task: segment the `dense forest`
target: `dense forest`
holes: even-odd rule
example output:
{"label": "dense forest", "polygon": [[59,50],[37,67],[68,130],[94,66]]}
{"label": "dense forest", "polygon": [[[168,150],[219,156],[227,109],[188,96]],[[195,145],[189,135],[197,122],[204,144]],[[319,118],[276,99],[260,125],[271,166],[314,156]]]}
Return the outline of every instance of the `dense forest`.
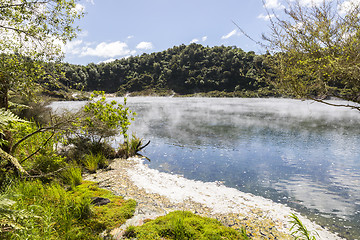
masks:
{"label": "dense forest", "polygon": [[117,93],[122,94],[134,92],[151,93],[161,92],[165,93],[173,92],[177,94],[184,94],[205,93],[213,91],[220,91],[230,93],[234,92],[257,96],[265,96],[273,94],[269,90],[269,88],[265,81],[265,74],[269,69],[266,63],[267,55],[257,55],[252,51],[246,52],[239,48],[222,46],[208,47],[198,44],[194,44],[176,46],[164,51],[116,60],[112,62],[96,64],[92,63],[86,66],[67,64],[62,65],[62,69],[64,73],[59,79],[62,86],[66,86],[73,89],[89,91],[96,90],[102,90],[108,93]]}

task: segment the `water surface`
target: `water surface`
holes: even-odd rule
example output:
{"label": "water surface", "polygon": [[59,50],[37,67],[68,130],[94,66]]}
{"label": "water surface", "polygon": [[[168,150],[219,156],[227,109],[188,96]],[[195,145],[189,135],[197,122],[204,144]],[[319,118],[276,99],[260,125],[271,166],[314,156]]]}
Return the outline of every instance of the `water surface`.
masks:
{"label": "water surface", "polygon": [[349,239],[360,239],[360,127],[360,111],[330,106],[309,101],[281,99],[232,99],[210,98],[162,98],[140,97],[138,98],[128,98],[128,103],[138,114],[131,130],[138,136],[152,142],[142,153],[150,159],[149,166],[165,172],[180,174],[189,179],[208,181],[221,181],[227,186],[236,188],[242,191],[265,197],[292,207],[305,214],[310,218]]}

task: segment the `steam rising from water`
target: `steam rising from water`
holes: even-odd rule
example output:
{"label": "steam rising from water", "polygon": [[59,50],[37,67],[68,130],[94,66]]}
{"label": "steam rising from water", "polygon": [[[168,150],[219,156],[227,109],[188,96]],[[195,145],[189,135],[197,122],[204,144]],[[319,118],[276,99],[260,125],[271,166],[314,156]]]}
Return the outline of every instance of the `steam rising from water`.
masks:
{"label": "steam rising from water", "polygon": [[[149,166],[165,172],[180,174],[187,178],[204,181],[224,181],[225,185],[268,198],[295,208],[340,232],[348,238],[360,238],[360,172],[360,111],[329,106],[315,102],[284,99],[228,99],[206,98],[167,98],[139,97],[137,98],[128,98],[128,105],[139,114],[130,129],[138,136],[152,141],[143,154],[151,159]],[[115,99],[121,103],[123,99]]]}

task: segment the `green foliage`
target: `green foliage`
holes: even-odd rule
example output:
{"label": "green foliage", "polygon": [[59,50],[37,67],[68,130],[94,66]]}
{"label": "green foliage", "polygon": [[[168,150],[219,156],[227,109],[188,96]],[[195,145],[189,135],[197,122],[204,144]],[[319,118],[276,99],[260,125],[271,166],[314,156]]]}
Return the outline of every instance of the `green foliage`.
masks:
{"label": "green foliage", "polygon": [[127,136],[127,131],[131,122],[136,114],[129,109],[126,105],[126,98],[124,98],[124,104],[119,104],[115,101],[107,102],[104,92],[95,91],[91,96],[90,101],[86,104],[84,108],[84,112],[88,114],[85,119],[85,125],[82,126],[82,130],[87,134],[89,133],[95,136],[101,137],[99,140],[115,135],[119,129],[121,134],[122,134],[126,140]]}
{"label": "green foliage", "polygon": [[136,94],[151,95],[155,95],[192,94],[201,92],[218,91],[230,92],[239,91],[249,91],[261,94],[260,90],[268,87],[265,81],[265,72],[268,68],[265,63],[266,56],[261,55],[257,55],[253,52],[244,52],[241,48],[220,46],[212,47],[205,47],[199,44],[191,44],[187,46],[183,45],[177,46],[161,52],[154,53],[117,60],[110,63],[94,64],[93,63],[86,66],[72,65],[64,64],[65,78],[60,78],[60,82],[71,84],[75,87],[80,84],[85,87],[85,90],[101,90],[112,93],[116,92],[120,95],[124,95],[128,92]]}
{"label": "green foliage", "polygon": [[30,214],[25,212],[25,211],[14,210],[13,207],[16,203],[16,202],[10,199],[14,197],[14,193],[11,193],[8,188],[3,188],[0,194],[0,236],[5,232],[22,229],[22,227],[17,221],[17,219],[24,219],[27,217],[31,217],[31,215]]}
{"label": "green foliage", "polygon": [[0,26],[2,32],[5,33],[1,35],[0,42],[0,48],[1,52],[13,52],[31,55],[57,54],[59,50],[60,46],[55,43],[54,39],[64,42],[75,37],[78,28],[72,26],[75,19],[79,18],[84,14],[75,10],[75,1],[71,0],[67,0],[57,1],[53,0],[47,1],[34,1],[26,0],[22,1],[8,0],[2,0],[0,4],[0,13],[2,20],[7,23]]}
{"label": "green foliage", "polygon": [[109,204],[101,206],[94,206],[92,218],[87,220],[87,226],[95,231],[101,232],[105,230],[110,230],[120,226],[128,219],[132,217],[134,213],[136,205],[135,201],[131,199],[129,200],[125,200],[121,197],[114,195],[109,191],[104,189],[99,188],[96,183],[90,182],[85,182],[74,189],[74,194],[79,196],[102,197],[107,198],[111,201]]}
{"label": "green foliage", "polygon": [[136,239],[178,239],[176,240],[185,239],[230,239],[246,239],[237,231],[231,228],[223,226],[220,222],[215,219],[201,217],[190,212],[178,211],[169,213],[165,216],[157,218],[137,227],[130,226],[124,235],[128,238],[136,237]]}
{"label": "green foliage", "polygon": [[274,52],[273,56],[268,59],[268,63],[272,66],[274,85],[285,94],[303,98],[311,98],[324,99],[327,97],[336,97],[355,102],[360,102],[359,94],[360,78],[358,50],[360,46],[360,7],[358,3],[343,0],[335,1],[321,1],[321,3],[302,4],[299,0],[294,1],[287,1],[285,14],[271,19],[272,22],[269,36],[265,36],[265,40],[269,42],[269,48]]}
{"label": "green foliage", "polygon": [[82,160],[86,155],[91,154],[96,155],[101,154],[105,156],[107,158],[111,158],[115,155],[115,151],[111,146],[109,143],[105,142],[91,141],[93,140],[86,136],[78,136],[80,137],[68,138],[65,145],[66,145],[68,149],[62,149],[63,155],[72,160],[77,161],[80,165]]}
{"label": "green foliage", "polygon": [[11,122],[26,122],[26,121],[21,119],[16,115],[11,112],[11,111],[3,109],[0,108],[0,127],[1,129],[5,127]]}
{"label": "green foliage", "polygon": [[[58,139],[56,138],[61,136],[61,132],[44,131],[40,131],[35,135],[28,138],[24,141],[20,143],[13,155],[19,159],[26,169],[32,169],[35,171],[32,173],[47,173],[58,169],[63,166],[64,160],[62,157],[58,156],[53,147],[57,144]],[[31,121],[26,123],[22,123],[12,124],[10,129],[12,133],[11,135],[11,139],[9,142],[10,150],[13,146],[13,145],[25,137],[37,131],[40,127]],[[32,158],[28,158],[31,154]],[[42,163],[44,162],[48,164]]]}
{"label": "green foliage", "polygon": [[[93,239],[100,239],[99,234],[107,229],[111,229],[125,222],[127,218],[131,217],[134,211],[136,203],[132,200],[126,201],[121,197],[113,195],[109,191],[98,188],[95,183],[86,182],[74,188],[70,191],[66,191],[63,187],[55,183],[44,185],[39,181],[26,181],[12,184],[11,190],[12,195],[4,198],[5,195],[0,195],[0,210],[4,208],[19,213],[26,213],[26,217],[14,217],[14,227],[1,228],[2,232],[0,232],[1,239]],[[105,197],[109,198],[112,202],[107,205],[96,207],[91,205],[91,198],[96,196]],[[6,205],[2,204],[2,200],[8,198],[12,201]],[[3,216],[0,211],[0,219],[3,220]]]}
{"label": "green foliage", "polygon": [[[315,236],[311,236],[311,232],[307,230],[307,229],[300,220],[295,214],[291,214],[290,216],[292,219],[290,222],[292,225],[290,229],[291,233],[292,236],[295,237],[295,240],[297,239],[302,240],[316,240]],[[318,235],[316,232],[314,233],[317,235]]]}
{"label": "green foliage", "polygon": [[142,148],[146,147],[146,145],[143,145],[143,139],[136,137],[133,133],[132,138],[127,138],[127,140],[120,144],[119,148],[116,155],[118,156],[116,157],[121,157],[128,158],[136,155]]}
{"label": "green foliage", "polygon": [[61,55],[61,42],[63,43],[74,38],[79,29],[73,26],[74,20],[82,17],[83,13],[75,10],[76,5],[74,0],[63,0],[37,1],[25,0],[21,1],[11,0],[2,0],[0,3],[0,14],[3,24],[0,25],[1,34],[0,39],[0,108],[8,108],[9,91],[16,91],[16,94],[30,96],[35,92],[36,86],[35,82],[45,74],[41,60],[52,60]]}
{"label": "green foliage", "polygon": [[89,199],[81,197],[75,198],[67,192],[58,184],[53,184],[45,186],[39,181],[34,181],[32,182],[18,182],[12,186],[12,191],[18,196],[13,199],[16,203],[14,207],[15,210],[28,212],[34,215],[34,217],[23,219],[17,219],[17,222],[23,227],[20,229],[6,232],[3,236],[7,239],[74,239],[78,237],[83,240],[85,236],[81,237],[86,229],[80,224],[83,218],[89,217]]}
{"label": "green foliage", "polygon": [[[3,135],[5,129],[8,129],[9,123],[16,122],[27,122],[23,120],[16,115],[11,112],[11,111],[0,108],[0,135]],[[7,144],[8,142],[2,138],[0,138],[0,148],[3,144]]]}
{"label": "green foliage", "polygon": [[80,167],[75,164],[71,165],[70,165],[64,170],[60,173],[60,178],[61,178],[63,183],[69,185],[73,188],[76,186],[81,184],[82,182],[82,174],[81,167]]}
{"label": "green foliage", "polygon": [[98,168],[105,168],[109,165],[108,161],[105,156],[101,153],[95,154],[91,153],[86,155],[85,155],[82,161],[86,169],[91,173],[95,173]]}

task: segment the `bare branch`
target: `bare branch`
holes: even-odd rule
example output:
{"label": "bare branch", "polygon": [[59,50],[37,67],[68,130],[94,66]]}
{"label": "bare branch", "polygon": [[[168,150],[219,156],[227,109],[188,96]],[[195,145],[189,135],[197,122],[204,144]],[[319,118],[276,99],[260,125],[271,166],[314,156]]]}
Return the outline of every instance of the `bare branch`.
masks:
{"label": "bare branch", "polygon": [[45,147],[50,140],[55,134],[55,132],[53,132],[51,136],[45,141],[41,147],[40,147],[34,152],[24,159],[21,160],[20,163],[21,164],[26,161],[26,160],[30,158],[36,154]]}

